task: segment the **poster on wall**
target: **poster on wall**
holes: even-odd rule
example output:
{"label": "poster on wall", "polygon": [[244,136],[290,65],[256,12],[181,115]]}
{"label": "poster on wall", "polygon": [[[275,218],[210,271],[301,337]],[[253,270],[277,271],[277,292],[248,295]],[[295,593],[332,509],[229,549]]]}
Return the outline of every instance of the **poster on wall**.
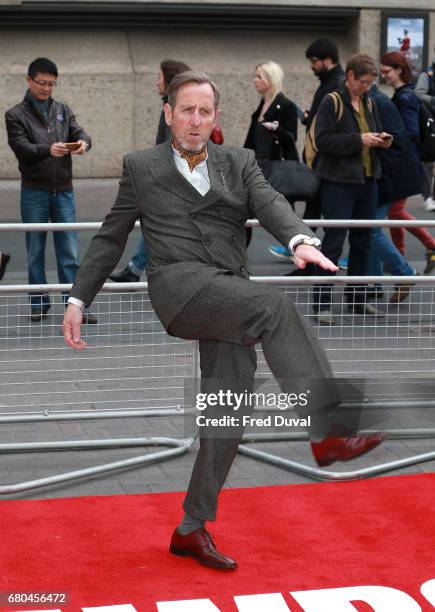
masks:
{"label": "poster on wall", "polygon": [[410,13],[382,12],[382,21],[381,54],[394,51],[402,53],[410,65],[412,73],[415,79],[421,71],[426,68],[427,64],[428,30],[428,13]]}

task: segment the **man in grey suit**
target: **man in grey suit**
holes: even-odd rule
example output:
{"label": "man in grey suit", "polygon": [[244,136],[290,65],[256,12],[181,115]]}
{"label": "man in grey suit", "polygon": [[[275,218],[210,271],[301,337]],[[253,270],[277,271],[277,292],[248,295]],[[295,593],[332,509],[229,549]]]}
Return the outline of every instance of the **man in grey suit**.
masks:
{"label": "man in grey suit", "polygon": [[[82,309],[91,303],[122,255],[129,233],[139,218],[151,258],[147,270],[151,302],[168,333],[182,338],[199,340],[202,391],[209,394],[227,390],[249,393],[253,389],[256,366],[255,344],[261,342],[265,358],[284,391],[291,392],[300,380],[317,381],[323,403],[312,407],[315,422],[310,435],[313,454],[319,466],[350,459],[371,449],[382,440],[380,435],[345,438],[332,437],[326,405],[333,406],[339,401],[327,359],[310,327],[286,296],[276,289],[251,282],[248,275],[244,227],[247,218],[256,216],[264,227],[292,251],[299,267],[314,263],[332,272],[338,269],[315,247],[319,242],[307,226],[295,216],[284,197],[273,190],[264,178],[250,150],[214,145],[209,140],[219,103],[219,93],[208,77],[201,73],[185,72],[175,77],[168,91],[169,99],[164,108],[165,118],[173,133],[172,141],[126,156],[116,202],[85,255],[71,292],[63,326],[66,343],[77,350],[87,346],[80,336]],[[236,454],[243,427],[229,427],[213,436],[201,431],[200,447],[183,507],[185,514],[171,541],[170,552],[191,557],[206,565],[229,570],[238,567],[234,560],[218,552],[203,524],[216,518],[217,499]],[[235,414],[232,405],[212,406],[209,398],[208,414],[216,416]]]}

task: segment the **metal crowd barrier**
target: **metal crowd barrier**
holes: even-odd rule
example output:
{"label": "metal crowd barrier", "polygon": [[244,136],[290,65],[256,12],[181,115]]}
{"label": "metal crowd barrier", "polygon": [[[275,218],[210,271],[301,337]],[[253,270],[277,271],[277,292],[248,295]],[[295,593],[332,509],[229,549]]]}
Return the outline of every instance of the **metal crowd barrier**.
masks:
{"label": "metal crowd barrier", "polygon": [[[402,412],[407,410],[420,411],[420,418],[428,410],[435,408],[433,389],[425,383],[434,379],[435,363],[435,277],[413,277],[360,277],[338,276],[327,281],[334,285],[333,300],[333,313],[337,325],[325,327],[320,325],[312,311],[311,285],[325,283],[325,277],[253,277],[255,281],[282,287],[299,309],[310,321],[326,351],[335,376],[349,380],[363,378],[372,383],[368,396],[363,399],[362,410],[386,410]],[[308,440],[307,433],[251,433],[247,432],[239,448],[241,454],[319,480],[349,480],[360,479],[435,459],[435,451],[423,453],[365,468],[349,471],[331,471],[304,464],[267,452],[246,447],[249,443]],[[383,295],[373,298],[366,297],[384,314],[377,316],[351,314],[342,289],[349,283],[383,283]],[[435,438],[435,427],[408,427],[406,421],[401,428],[383,429],[391,439]],[[397,283],[412,282],[414,286],[406,302],[392,305],[389,301]],[[271,374],[263,358],[259,355],[258,377],[272,378]],[[411,380],[416,388],[421,381],[421,391],[415,392]],[[403,388],[408,383],[408,394],[403,392]],[[342,408],[353,408],[351,403]]]}
{"label": "metal crowd barrier", "polygon": [[[304,219],[305,224],[311,227],[347,227],[345,228],[358,227],[435,227],[435,220],[418,220],[418,219],[406,221],[385,219],[381,220],[376,219],[370,220],[365,219],[361,220],[354,219],[348,220]],[[99,230],[103,222],[76,222],[74,223],[4,223],[0,224],[0,232],[47,231],[58,231],[73,230],[77,231],[94,230]],[[256,219],[247,219],[245,227],[261,227],[260,222]],[[140,229],[140,223],[136,221],[135,229]]]}
{"label": "metal crowd barrier", "polygon": [[[70,285],[0,285],[0,423],[2,427],[26,423],[40,424],[78,422],[118,419],[124,426],[129,418],[163,416],[175,419],[183,414],[184,379],[198,377],[197,353],[194,349],[194,344],[168,336],[153,312],[146,293],[119,293],[119,283],[106,284],[93,306],[93,311],[98,317],[98,325],[83,325],[83,335],[89,342],[89,348],[81,352],[72,351],[65,345],[60,327],[64,309],[61,293],[70,289]],[[137,427],[130,426],[135,436],[130,438],[72,440],[68,441],[14,442],[0,444],[0,453],[114,449],[164,446],[168,449],[64,473],[13,484],[0,485],[0,494],[14,494],[27,490],[168,459],[184,454],[194,442],[194,435],[137,437]],[[51,297],[52,305],[47,317],[36,324],[31,322],[27,290],[55,293]]]}
{"label": "metal crowd barrier", "polygon": [[[68,285],[0,285],[0,359],[3,363],[0,375],[0,424],[99,420],[113,418],[165,416],[179,418],[187,413],[182,407],[184,378],[197,378],[199,369],[196,345],[167,336],[154,314],[146,296],[147,283],[122,284],[108,283],[95,303],[100,324],[84,327],[88,338],[97,345],[81,353],[74,353],[64,345],[60,332],[63,304],[60,293],[69,289]],[[312,322],[338,376],[433,376],[435,343],[433,319],[435,280],[430,277],[337,277],[326,279],[335,286],[334,311],[336,326],[325,328],[315,323],[311,310],[310,289],[312,284],[325,283],[325,277],[252,277],[252,281],[280,286]],[[0,444],[0,453],[81,449],[130,448],[134,446],[169,446],[167,450],[19,483],[0,486],[0,494],[8,494],[153,462],[180,455],[192,446],[197,433],[181,437],[163,437],[77,440],[54,442],[10,443]],[[239,449],[240,453],[313,478],[328,480],[345,480],[362,478],[435,458],[435,452],[421,454],[369,468],[344,473],[322,470],[249,447],[247,443],[307,439],[306,434],[254,434],[247,432]],[[384,298],[377,297],[375,302],[385,313],[384,317],[353,316],[346,311],[341,287],[349,282],[384,283]],[[28,290],[56,293],[50,317],[39,324],[29,322]],[[311,226],[396,226],[435,226],[435,221],[318,221],[306,221]],[[74,224],[2,224],[0,231],[28,231],[78,229],[97,229],[101,223]],[[396,283],[415,282],[409,300],[395,307],[388,300]],[[388,433],[394,438],[435,436],[435,429],[392,430]],[[271,376],[260,354],[258,376]],[[433,401],[423,398],[423,406],[433,406]],[[257,226],[257,220],[249,220],[248,225]],[[393,403],[399,408],[404,402]]]}

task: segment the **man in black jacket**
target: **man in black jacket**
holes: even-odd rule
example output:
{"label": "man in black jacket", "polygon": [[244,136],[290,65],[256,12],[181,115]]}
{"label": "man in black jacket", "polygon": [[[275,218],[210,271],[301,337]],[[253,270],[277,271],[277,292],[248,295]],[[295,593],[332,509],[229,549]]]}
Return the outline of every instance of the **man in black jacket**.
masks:
{"label": "man in black jacket", "polygon": [[[308,131],[320,105],[325,95],[339,88],[343,83],[345,79],[345,74],[343,69],[339,62],[339,52],[336,43],[326,38],[319,38],[312,42],[306,50],[305,54],[310,63],[311,69],[320,81],[320,83],[314,95],[310,110],[305,112],[303,124],[305,124]],[[307,202],[304,215],[304,219],[320,219],[321,215],[321,204],[320,195],[311,201]]]}
{"label": "man in black jacket", "polygon": [[[37,58],[29,65],[27,78],[28,88],[23,101],[6,112],[6,125],[9,144],[18,159],[21,176],[21,217],[23,223],[46,223],[50,220],[57,223],[75,223],[75,203],[72,182],[72,154],[82,155],[91,147],[91,139],[78,124],[72,111],[67,105],[53,100],[52,93],[57,84],[58,71],[56,65],[48,58]],[[78,269],[78,244],[74,231],[54,232],[54,240],[59,282],[63,284],[73,283]],[[26,239],[29,284],[46,284],[45,261],[46,232],[27,232]],[[50,306],[49,295],[36,292],[30,295],[32,321],[39,321],[46,316]],[[86,311],[83,316],[83,323],[97,323],[96,318]]]}
{"label": "man in black jacket", "polygon": [[[315,145],[319,151],[315,172],[321,179],[321,195],[322,213],[326,219],[371,219],[375,217],[377,199],[376,182],[382,172],[375,148],[388,148],[392,141],[391,137],[382,131],[375,104],[368,94],[377,74],[377,69],[373,59],[364,53],[351,57],[346,66],[346,82],[337,92],[327,95],[318,109],[315,128]],[[349,231],[350,248],[348,274],[358,276],[366,275],[370,243],[370,228],[354,228]],[[333,325],[332,306],[332,289],[330,285],[315,286],[314,295],[314,310],[321,325]],[[347,228],[325,228],[325,236],[322,243],[322,253],[336,264],[347,234]],[[346,290],[346,297],[350,311],[357,314],[372,315],[382,314],[371,304],[365,303],[365,285],[357,285]],[[318,266],[315,274],[323,275],[323,271]]]}
{"label": "man in black jacket", "polygon": [[339,52],[336,43],[326,38],[319,38],[312,42],[306,50],[305,55],[310,63],[311,69],[315,75],[319,78],[320,83],[314,95],[310,110],[305,112],[304,123],[307,127],[308,132],[313,119],[325,95],[339,88],[345,82],[345,73],[339,61]]}

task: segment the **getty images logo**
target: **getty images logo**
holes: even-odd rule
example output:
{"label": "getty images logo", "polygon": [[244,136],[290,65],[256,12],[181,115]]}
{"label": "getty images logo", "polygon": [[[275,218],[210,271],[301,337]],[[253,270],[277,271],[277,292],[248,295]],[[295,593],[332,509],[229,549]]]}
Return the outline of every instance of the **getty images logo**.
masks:
{"label": "getty images logo", "polygon": [[[290,592],[291,595],[305,612],[346,612],[355,609],[351,602],[356,601],[367,603],[376,612],[424,612],[419,604],[408,594],[396,588],[380,586],[354,586],[347,587]],[[230,604],[234,604],[239,612],[291,612],[281,593],[262,594],[235,596]],[[210,599],[196,599],[160,602],[156,602],[156,612],[225,612],[225,609],[217,607]],[[109,605],[82,608],[82,612],[138,612],[132,604]],[[421,585],[420,591],[423,596],[431,605],[435,605],[435,579],[431,579]],[[62,612],[58,609],[47,612]]]}

